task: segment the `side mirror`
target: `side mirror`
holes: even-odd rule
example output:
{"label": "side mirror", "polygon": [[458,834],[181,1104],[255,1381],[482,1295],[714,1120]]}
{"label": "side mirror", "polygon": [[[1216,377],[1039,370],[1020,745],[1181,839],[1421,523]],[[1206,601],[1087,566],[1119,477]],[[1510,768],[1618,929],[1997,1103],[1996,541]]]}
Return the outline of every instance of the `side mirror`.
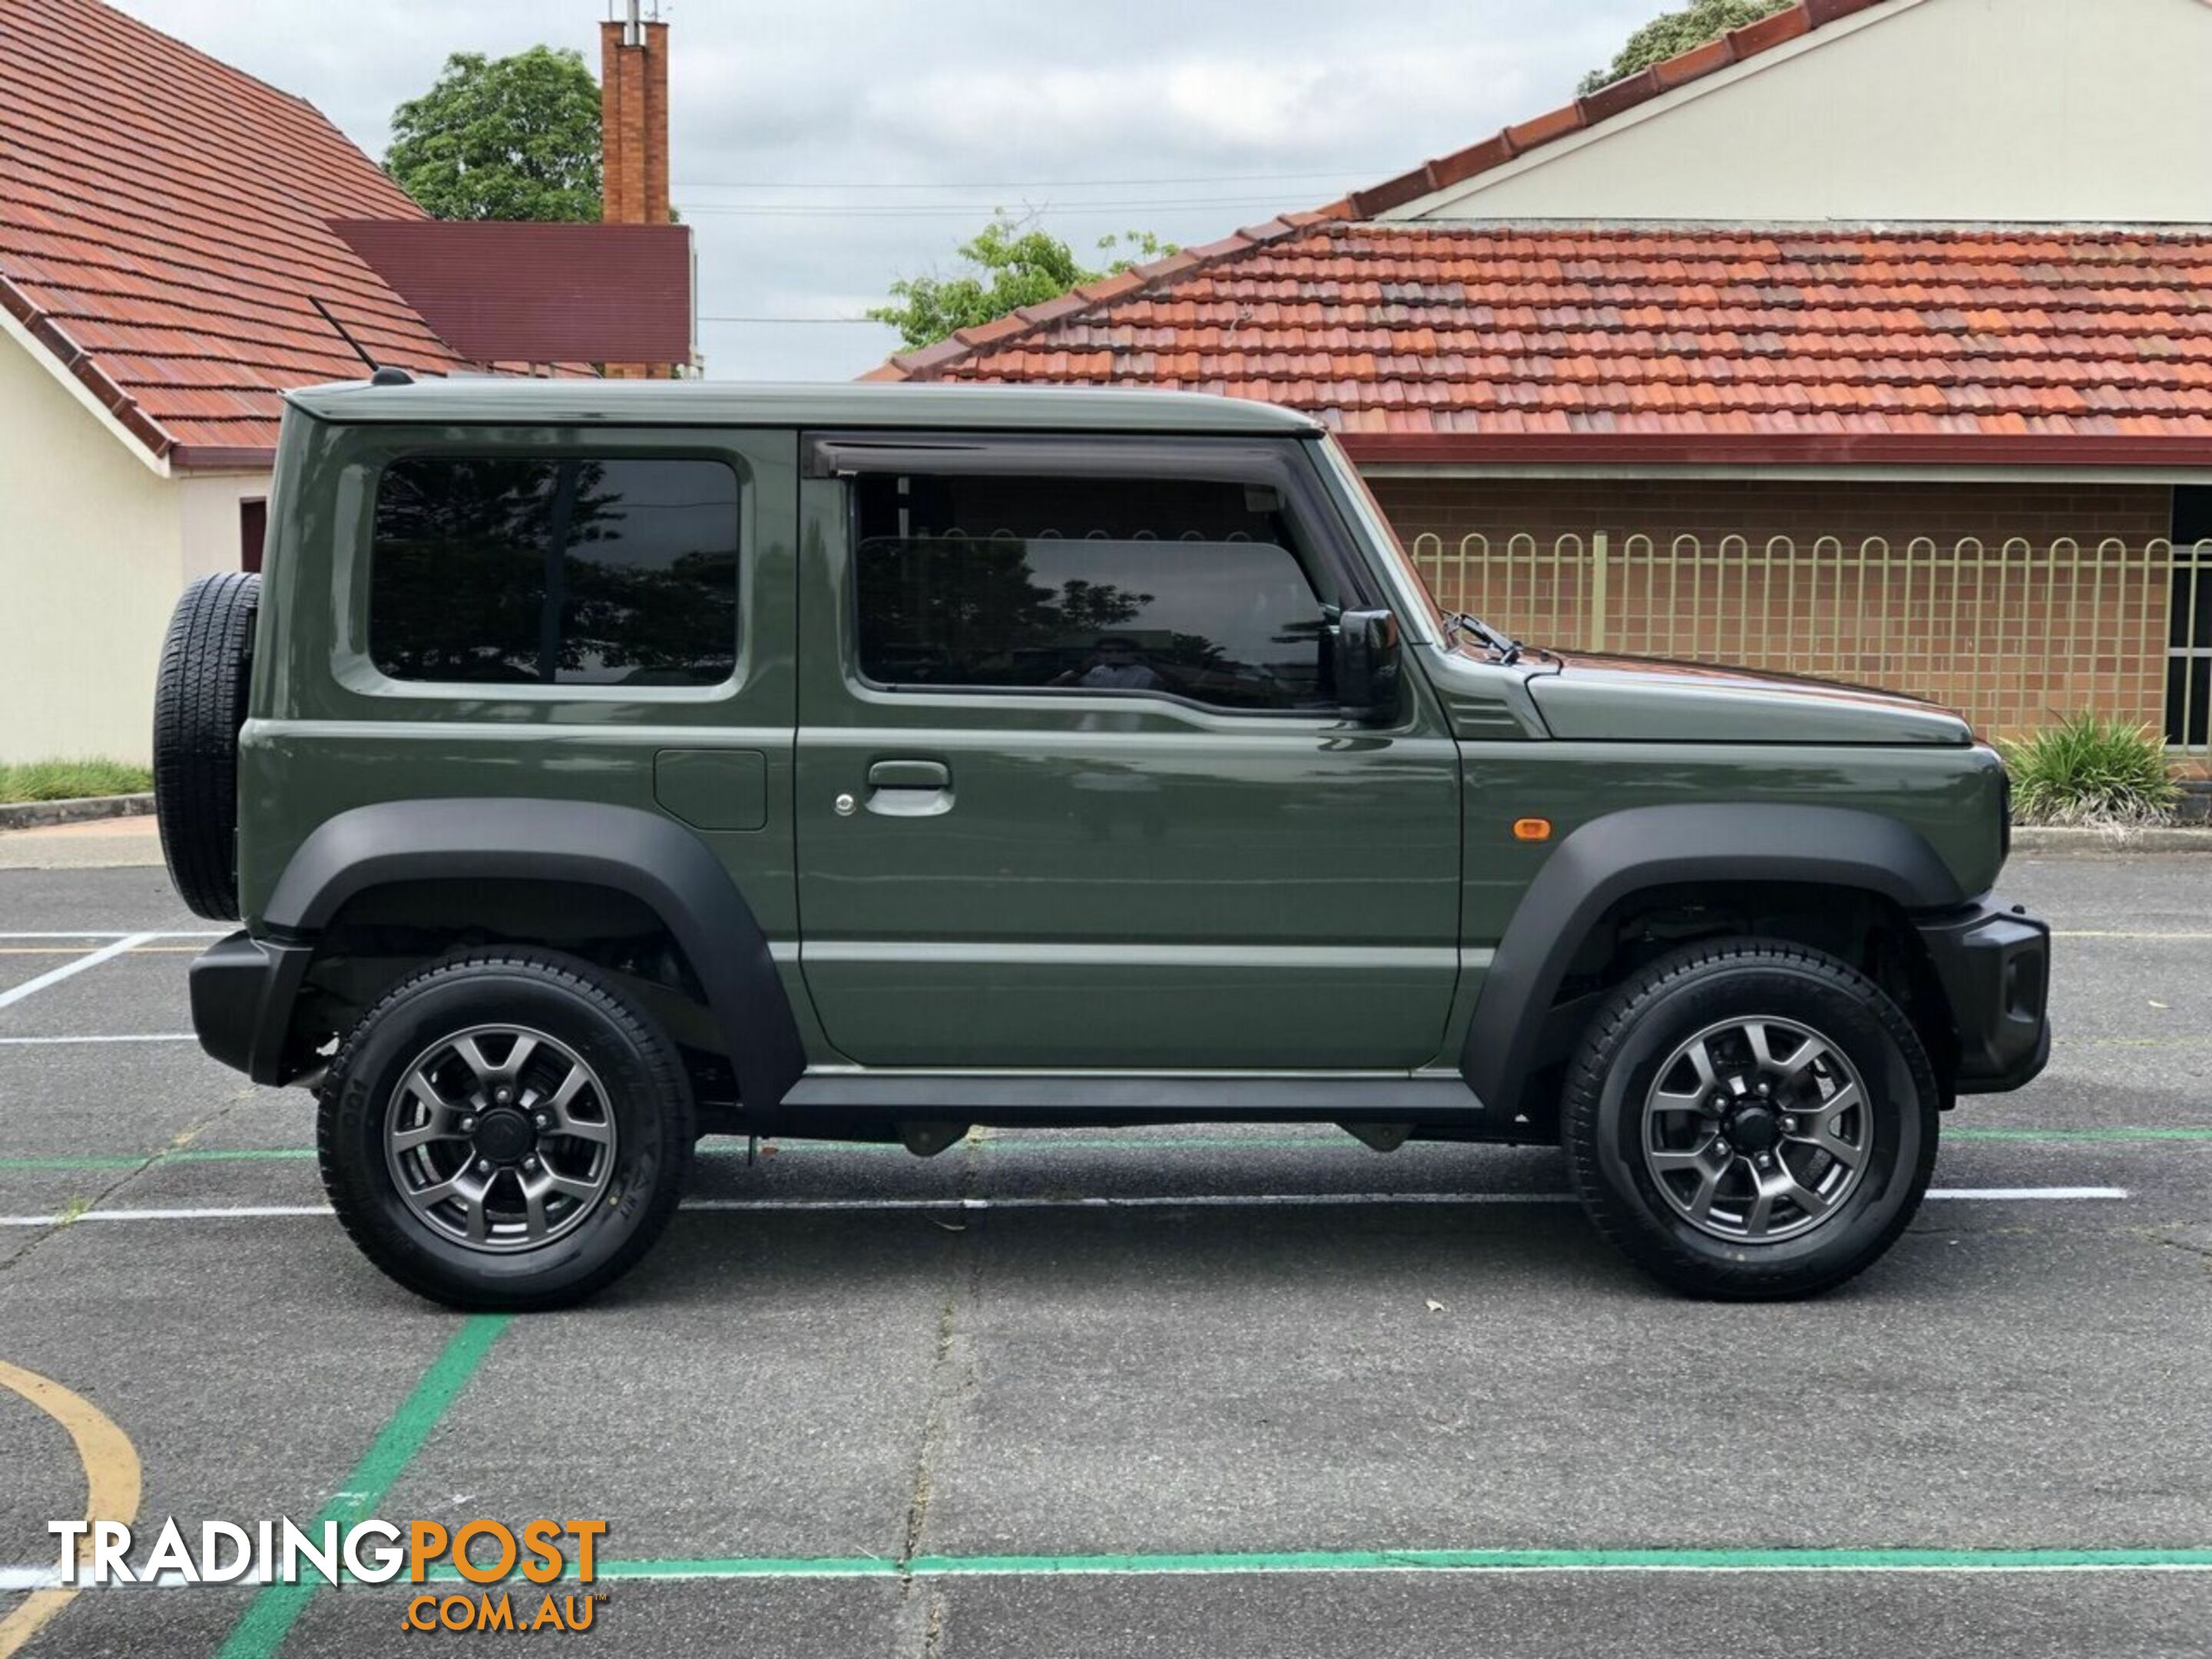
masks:
{"label": "side mirror", "polygon": [[1348,710],[1367,717],[1388,716],[1395,708],[1398,666],[1399,629],[1394,614],[1385,609],[1345,611],[1339,615],[1334,629],[1332,659],[1334,690],[1338,702]]}

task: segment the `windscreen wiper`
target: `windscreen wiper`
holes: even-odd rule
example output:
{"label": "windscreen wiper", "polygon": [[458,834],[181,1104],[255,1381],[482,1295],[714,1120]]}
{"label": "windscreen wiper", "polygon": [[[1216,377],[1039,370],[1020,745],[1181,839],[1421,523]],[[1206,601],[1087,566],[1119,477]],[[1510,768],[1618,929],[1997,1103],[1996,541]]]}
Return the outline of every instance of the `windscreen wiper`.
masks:
{"label": "windscreen wiper", "polygon": [[1444,612],[1444,618],[1448,624],[1455,626],[1471,635],[1486,647],[1498,654],[1499,661],[1509,665],[1517,662],[1524,649],[1521,642],[1487,624],[1480,618],[1467,613]]}

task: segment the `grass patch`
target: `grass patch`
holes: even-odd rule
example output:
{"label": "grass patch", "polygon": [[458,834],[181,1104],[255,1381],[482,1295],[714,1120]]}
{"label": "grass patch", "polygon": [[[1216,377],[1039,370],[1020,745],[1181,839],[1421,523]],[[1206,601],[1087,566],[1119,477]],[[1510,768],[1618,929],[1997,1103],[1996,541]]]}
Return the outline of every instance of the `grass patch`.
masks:
{"label": "grass patch", "polygon": [[2056,825],[2137,825],[2168,822],[2180,795],[2159,735],[2149,729],[2083,713],[2025,738],[2001,745],[2013,781],[2014,813],[2021,823]]}
{"label": "grass patch", "polygon": [[14,764],[0,763],[0,805],[144,793],[152,789],[152,779],[149,769],[99,757],[50,759]]}

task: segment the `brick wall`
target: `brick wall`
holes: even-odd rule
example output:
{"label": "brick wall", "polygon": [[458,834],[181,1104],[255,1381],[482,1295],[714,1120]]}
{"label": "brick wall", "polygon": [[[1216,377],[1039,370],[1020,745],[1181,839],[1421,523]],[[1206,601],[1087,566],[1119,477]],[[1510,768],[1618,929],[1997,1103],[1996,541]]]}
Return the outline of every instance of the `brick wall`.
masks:
{"label": "brick wall", "polygon": [[[2157,726],[2165,720],[2167,569],[2160,544],[2171,527],[2171,490],[2136,485],[1840,483],[1782,481],[1382,478],[1374,489],[1443,603],[1474,611],[1534,641],[1719,661],[1891,687],[1958,708],[1988,735],[2014,735],[2084,708]],[[1595,569],[1595,538],[1604,536],[1604,570]]]}

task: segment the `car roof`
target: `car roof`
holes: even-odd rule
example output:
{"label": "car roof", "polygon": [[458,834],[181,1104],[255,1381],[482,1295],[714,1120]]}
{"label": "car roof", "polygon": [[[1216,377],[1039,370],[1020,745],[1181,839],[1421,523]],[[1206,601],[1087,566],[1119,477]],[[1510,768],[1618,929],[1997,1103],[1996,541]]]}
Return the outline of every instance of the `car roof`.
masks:
{"label": "car roof", "polygon": [[548,425],[603,423],[796,428],[845,427],[1234,434],[1311,435],[1322,428],[1307,415],[1248,399],[1194,393],[1078,387],[881,384],[754,384],[702,381],[481,377],[426,378],[410,384],[335,383],[298,388],[286,394],[289,404],[320,420],[338,422],[477,423]]}

